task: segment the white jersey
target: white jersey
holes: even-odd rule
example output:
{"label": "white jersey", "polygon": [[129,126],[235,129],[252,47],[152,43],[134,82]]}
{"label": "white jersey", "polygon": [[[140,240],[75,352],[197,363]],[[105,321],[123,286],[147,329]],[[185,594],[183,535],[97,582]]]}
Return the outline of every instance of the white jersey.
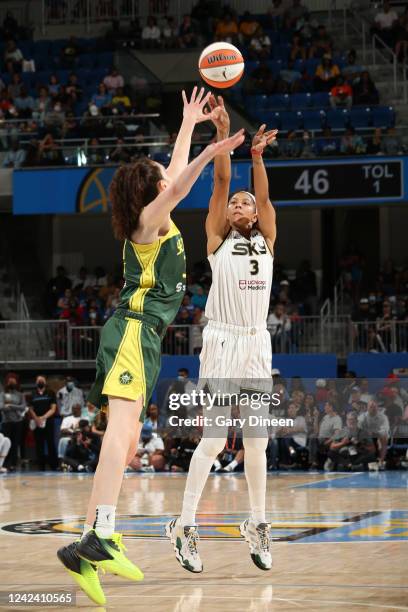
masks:
{"label": "white jersey", "polygon": [[232,229],[218,249],[208,257],[212,271],[212,282],[205,310],[205,315],[208,319],[219,322],[247,327],[265,325],[268,314],[273,272],[273,257],[262,234],[257,229],[253,229],[248,240],[237,231]]}

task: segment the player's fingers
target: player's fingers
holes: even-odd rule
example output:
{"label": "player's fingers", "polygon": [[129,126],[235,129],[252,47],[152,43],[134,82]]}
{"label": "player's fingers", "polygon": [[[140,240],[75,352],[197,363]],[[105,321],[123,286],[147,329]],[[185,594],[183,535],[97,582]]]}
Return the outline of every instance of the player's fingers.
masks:
{"label": "player's fingers", "polygon": [[211,92],[208,92],[204,98],[199,100],[198,101],[203,108],[209,101],[211,94]]}
{"label": "player's fingers", "polygon": [[188,103],[186,95],[185,90],[182,90],[182,98],[184,105],[187,105]]}
{"label": "player's fingers", "polygon": [[215,96],[211,93],[209,100],[209,104],[212,109],[216,107],[217,106],[217,102]]}
{"label": "player's fingers", "polygon": [[224,101],[222,96],[218,96],[218,102],[219,106],[223,107],[224,109],[225,104],[224,106]]}
{"label": "player's fingers", "polygon": [[191,95],[190,102],[191,103],[195,102],[195,98],[197,90],[197,86],[194,86],[193,90]]}
{"label": "player's fingers", "polygon": [[255,134],[259,136],[263,135],[264,132],[266,128],[266,124],[262,124],[259,128],[257,134]]}
{"label": "player's fingers", "polygon": [[203,97],[204,93],[204,87],[202,87],[199,91],[199,92],[196,98],[195,102],[199,104],[201,101]]}

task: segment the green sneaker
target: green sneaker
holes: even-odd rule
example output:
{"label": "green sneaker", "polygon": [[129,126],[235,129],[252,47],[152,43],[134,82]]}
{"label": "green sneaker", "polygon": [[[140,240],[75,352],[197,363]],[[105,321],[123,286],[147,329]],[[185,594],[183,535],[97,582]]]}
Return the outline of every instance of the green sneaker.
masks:
{"label": "green sneaker", "polygon": [[57,555],[66,570],[89,598],[95,603],[103,607],[106,603],[106,599],[99,580],[98,571],[97,567],[93,564],[79,557],[77,551],[78,541],[63,547],[57,551]]}
{"label": "green sneaker", "polygon": [[111,538],[101,538],[96,534],[95,530],[91,530],[82,538],[78,544],[77,552],[80,557],[93,564],[105,571],[133,581],[140,581],[144,579],[144,573],[124,555],[126,548],[122,542],[122,534],[114,533]]}

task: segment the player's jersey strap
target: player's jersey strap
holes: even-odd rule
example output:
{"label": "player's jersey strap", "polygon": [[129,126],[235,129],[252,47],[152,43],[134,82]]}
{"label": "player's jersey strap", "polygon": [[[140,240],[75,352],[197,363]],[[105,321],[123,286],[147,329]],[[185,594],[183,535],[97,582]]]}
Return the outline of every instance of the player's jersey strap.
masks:
{"label": "player's jersey strap", "polygon": [[181,303],[185,290],[186,274],[185,254],[183,240],[179,231],[172,221],[169,232],[151,244],[136,244],[129,240],[125,241],[123,249],[124,275],[125,283],[120,295],[119,308],[124,308],[135,312],[149,314],[160,319],[165,326],[169,325],[173,320]]}

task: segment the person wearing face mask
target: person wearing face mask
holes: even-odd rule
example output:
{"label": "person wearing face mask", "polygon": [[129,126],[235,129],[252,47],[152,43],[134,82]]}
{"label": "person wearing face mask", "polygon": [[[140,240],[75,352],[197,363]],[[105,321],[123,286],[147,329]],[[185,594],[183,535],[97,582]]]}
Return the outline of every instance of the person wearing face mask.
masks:
{"label": "person wearing face mask", "polygon": [[75,385],[75,381],[69,375],[66,379],[65,385],[57,392],[57,403],[59,415],[63,418],[72,414],[72,410],[73,406],[79,404],[82,411],[85,407],[85,403],[83,391]]}
{"label": "person wearing face mask", "polygon": [[[54,436],[54,417],[57,407],[55,393],[46,387],[46,377],[40,374],[36,379],[36,386],[29,401],[29,414],[32,420],[30,426],[34,427],[34,436],[35,440],[37,461],[40,470],[45,471],[47,460],[52,470],[56,470],[58,466],[58,462]],[[47,444],[48,452],[48,459],[45,454],[45,443]]]}
{"label": "person wearing face mask", "polygon": [[7,373],[4,385],[4,392],[0,392],[0,410],[2,425],[2,432],[6,437],[10,439],[11,445],[6,461],[6,466],[10,471],[14,471],[17,465],[18,459],[18,449],[21,448],[24,416],[27,410],[24,394],[19,390],[19,380],[17,374],[11,373]]}

